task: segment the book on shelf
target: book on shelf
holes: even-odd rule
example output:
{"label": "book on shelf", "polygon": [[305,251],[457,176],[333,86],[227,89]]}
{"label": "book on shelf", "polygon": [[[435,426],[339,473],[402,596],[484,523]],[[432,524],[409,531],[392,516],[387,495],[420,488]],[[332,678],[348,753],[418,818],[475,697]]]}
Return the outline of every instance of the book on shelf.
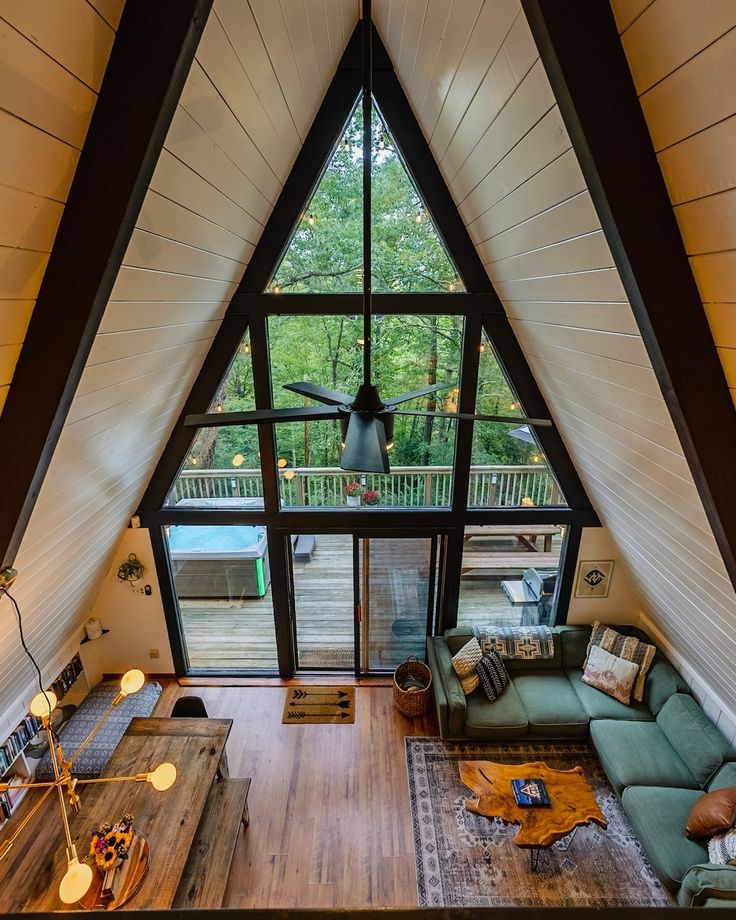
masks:
{"label": "book on shelf", "polygon": [[539,778],[529,778],[525,779],[512,779],[511,782],[517,805],[523,807],[546,806],[550,806],[551,802],[544,781]]}

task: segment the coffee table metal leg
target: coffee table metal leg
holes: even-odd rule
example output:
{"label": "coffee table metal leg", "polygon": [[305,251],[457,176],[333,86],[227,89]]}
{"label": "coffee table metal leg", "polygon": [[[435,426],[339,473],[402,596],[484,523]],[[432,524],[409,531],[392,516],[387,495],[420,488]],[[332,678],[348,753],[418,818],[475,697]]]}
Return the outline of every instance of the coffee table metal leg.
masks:
{"label": "coffee table metal leg", "polygon": [[538,867],[541,848],[530,848],[530,863],[531,871],[536,871]]}

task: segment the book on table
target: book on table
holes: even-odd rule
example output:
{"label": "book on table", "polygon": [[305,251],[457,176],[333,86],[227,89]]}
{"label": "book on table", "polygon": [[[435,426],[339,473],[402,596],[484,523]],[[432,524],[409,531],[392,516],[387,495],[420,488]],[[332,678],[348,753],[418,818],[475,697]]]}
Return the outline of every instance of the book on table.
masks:
{"label": "book on table", "polygon": [[545,806],[550,806],[551,802],[544,781],[539,778],[529,778],[525,779],[512,779],[511,782],[517,805],[522,807]]}

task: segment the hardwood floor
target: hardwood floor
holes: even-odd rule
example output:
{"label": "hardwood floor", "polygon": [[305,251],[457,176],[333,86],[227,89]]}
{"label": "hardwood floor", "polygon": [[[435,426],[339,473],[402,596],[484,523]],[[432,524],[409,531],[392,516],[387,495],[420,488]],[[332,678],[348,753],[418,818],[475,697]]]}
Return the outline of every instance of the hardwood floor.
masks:
{"label": "hardwood floor", "polygon": [[223,908],[318,908],[417,907],[416,874],[404,750],[405,735],[438,735],[434,713],[415,720],[404,719],[393,707],[390,687],[356,687],[356,721],[349,725],[281,725],[285,689],[269,687],[198,687],[193,691],[167,681],[155,714],[168,715],[175,699],[190,692],[203,697],[211,717],[233,717],[234,723],[227,747],[230,775],[252,778],[249,798],[250,826],[238,839]]}

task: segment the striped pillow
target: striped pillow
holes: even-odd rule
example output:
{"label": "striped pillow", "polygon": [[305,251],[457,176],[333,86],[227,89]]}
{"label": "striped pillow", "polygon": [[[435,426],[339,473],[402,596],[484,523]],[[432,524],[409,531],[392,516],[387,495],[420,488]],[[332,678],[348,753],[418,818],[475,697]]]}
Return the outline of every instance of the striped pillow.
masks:
{"label": "striped pillow", "polygon": [[510,682],[509,676],[504,663],[497,651],[493,649],[483,655],[476,668],[480,683],[489,701],[494,702],[503,692]]}
{"label": "striped pillow", "polygon": [[635,663],[638,667],[638,673],[633,686],[632,695],[637,702],[642,702],[645,681],[647,673],[652,663],[656,650],[655,646],[644,643],[632,636],[626,636],[595,620],[592,630],[584,668],[587,664],[591,646],[598,646],[615,656]]}
{"label": "striped pillow", "polygon": [[460,649],[451,659],[454,668],[466,696],[470,695],[479,685],[479,678],[476,672],[476,666],[483,656],[480,646],[476,638],[473,638]]}

